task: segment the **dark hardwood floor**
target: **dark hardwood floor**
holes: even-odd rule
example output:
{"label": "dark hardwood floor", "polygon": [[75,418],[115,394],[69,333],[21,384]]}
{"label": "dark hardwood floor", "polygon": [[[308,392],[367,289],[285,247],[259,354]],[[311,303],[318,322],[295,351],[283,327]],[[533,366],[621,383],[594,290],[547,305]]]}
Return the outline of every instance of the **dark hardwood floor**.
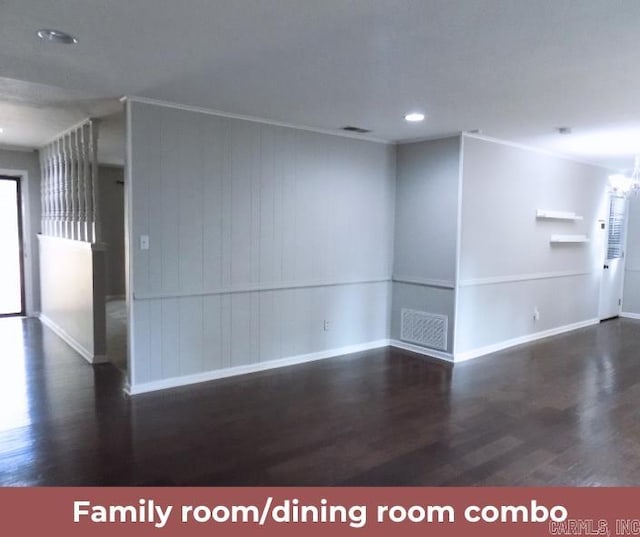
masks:
{"label": "dark hardwood floor", "polygon": [[640,322],[618,320],[519,347],[452,367],[402,351],[385,349],[129,398],[123,394],[121,373],[111,365],[91,366],[35,319],[0,319],[0,485],[640,485]]}

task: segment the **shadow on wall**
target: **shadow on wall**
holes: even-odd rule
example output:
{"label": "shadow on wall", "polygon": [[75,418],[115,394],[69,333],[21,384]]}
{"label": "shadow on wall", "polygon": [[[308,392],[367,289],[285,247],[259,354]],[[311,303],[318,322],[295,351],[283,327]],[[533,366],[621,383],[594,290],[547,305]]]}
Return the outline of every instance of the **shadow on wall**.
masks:
{"label": "shadow on wall", "polygon": [[100,199],[100,208],[103,242],[107,244],[106,259],[106,291],[107,297],[124,297],[126,285],[125,278],[125,256],[124,241],[125,237],[124,220],[124,168],[117,166],[109,166],[101,165],[99,169]]}

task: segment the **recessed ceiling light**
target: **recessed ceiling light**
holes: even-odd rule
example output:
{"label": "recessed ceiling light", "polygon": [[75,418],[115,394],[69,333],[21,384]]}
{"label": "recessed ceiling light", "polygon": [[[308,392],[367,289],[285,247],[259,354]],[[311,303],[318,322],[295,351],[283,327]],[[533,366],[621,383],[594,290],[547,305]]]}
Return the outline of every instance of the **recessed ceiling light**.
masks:
{"label": "recessed ceiling light", "polygon": [[2,127],[0,127],[0,133],[1,135],[4,131],[4,128]]}
{"label": "recessed ceiling light", "polygon": [[409,122],[420,122],[424,120],[426,116],[422,113],[418,112],[413,112],[405,115],[405,120]]}
{"label": "recessed ceiling light", "polygon": [[78,44],[78,39],[71,35],[61,31],[52,29],[42,29],[37,32],[38,37],[45,41],[56,43],[65,44]]}

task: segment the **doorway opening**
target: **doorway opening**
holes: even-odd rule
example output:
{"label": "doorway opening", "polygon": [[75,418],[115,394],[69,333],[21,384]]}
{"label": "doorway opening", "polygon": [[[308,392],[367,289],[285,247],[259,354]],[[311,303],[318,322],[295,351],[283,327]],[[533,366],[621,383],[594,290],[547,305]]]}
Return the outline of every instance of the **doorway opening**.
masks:
{"label": "doorway opening", "polygon": [[126,299],[127,281],[125,255],[125,177],[124,170],[126,133],[124,109],[121,105],[119,109],[109,116],[101,118],[98,146],[99,165],[98,169],[99,199],[99,208],[101,220],[102,241],[105,247],[105,269],[106,275],[105,292],[106,347],[108,360],[126,375],[128,371],[128,311]]}
{"label": "doorway opening", "polygon": [[622,305],[625,265],[625,254],[628,200],[623,196],[612,193],[609,199],[608,219],[604,224],[606,234],[604,263],[600,289],[599,316],[601,321],[619,317]]}
{"label": "doorway opening", "polygon": [[0,317],[13,316],[21,316],[25,314],[24,270],[23,263],[23,244],[21,200],[21,183],[20,178],[0,175]]}

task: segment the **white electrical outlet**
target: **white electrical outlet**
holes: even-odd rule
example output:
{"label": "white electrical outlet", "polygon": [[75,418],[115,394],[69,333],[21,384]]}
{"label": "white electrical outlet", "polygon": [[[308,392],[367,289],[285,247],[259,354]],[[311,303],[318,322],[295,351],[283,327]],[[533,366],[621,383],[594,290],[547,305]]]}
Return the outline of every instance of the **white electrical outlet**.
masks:
{"label": "white electrical outlet", "polygon": [[538,321],[540,318],[540,312],[537,307],[535,307],[533,313],[533,319],[534,321]]}
{"label": "white electrical outlet", "polygon": [[330,331],[332,328],[332,322],[329,320],[324,320],[324,331]]}

